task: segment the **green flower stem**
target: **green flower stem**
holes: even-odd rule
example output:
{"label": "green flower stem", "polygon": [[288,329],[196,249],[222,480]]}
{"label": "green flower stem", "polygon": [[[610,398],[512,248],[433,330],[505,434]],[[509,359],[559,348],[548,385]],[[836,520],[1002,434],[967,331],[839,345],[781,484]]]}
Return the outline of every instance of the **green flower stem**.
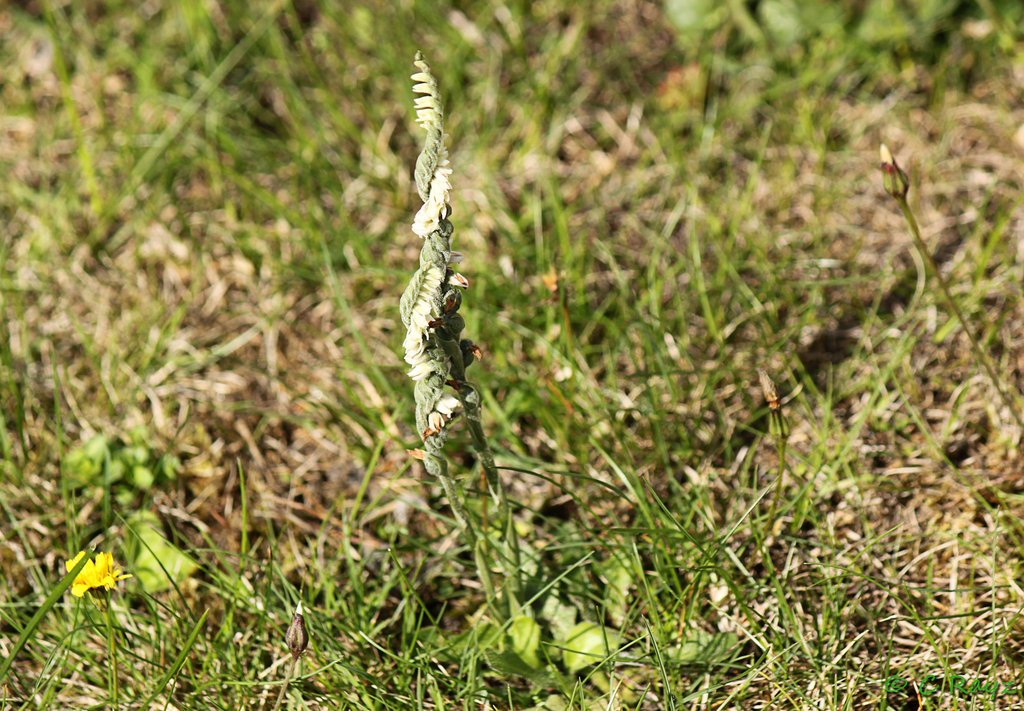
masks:
{"label": "green flower stem", "polygon": [[117,709],[119,693],[118,680],[117,651],[112,606],[109,593],[105,593],[105,601],[107,628],[108,636],[107,634],[108,649],[111,662],[110,665],[110,677],[109,688],[111,700],[111,708]]}
{"label": "green flower stem", "polygon": [[298,661],[298,657],[293,655],[289,664],[289,667],[274,705],[271,711],[278,711],[282,703],[288,687],[293,676]]}
{"label": "green flower stem", "polygon": [[521,586],[519,577],[521,569],[521,557],[519,541],[509,503],[482,425],[479,390],[465,378],[465,366],[461,347],[448,340],[440,340],[450,358],[451,367],[450,376],[456,384],[457,393],[465,414],[473,446],[479,457],[486,477],[488,489],[498,509],[498,514],[502,529],[501,538],[504,559],[510,563],[511,570],[506,579],[508,613],[510,618],[517,615],[521,607]]}
{"label": "green flower stem", "polygon": [[775,438],[778,461],[778,466],[775,490],[770,506],[768,515],[769,535],[774,531],[774,523],[776,515],[778,500],[783,494],[785,467],[785,456],[789,434],[789,428],[788,423],[781,409],[771,409],[769,417],[770,434]]}
{"label": "green flower stem", "polygon": [[454,479],[449,475],[447,462],[441,454],[428,454],[424,459],[424,464],[427,471],[438,479],[444,490],[456,519],[459,524],[468,547],[472,550],[477,571],[489,603],[493,604],[495,597],[495,589],[489,566],[483,553],[483,546],[484,540],[478,537],[474,519],[470,515],[462,503],[462,495]]}
{"label": "green flower stem", "polygon": [[926,269],[937,283],[945,299],[967,336],[975,356],[982,365],[1005,406],[1010,410],[1018,426],[1024,432],[1024,418],[1017,403],[1012,401],[997,375],[995,367],[989,355],[982,349],[978,340],[968,324],[967,320],[950,291],[947,284],[922,237],[917,222],[904,194],[900,195],[898,191],[892,196],[897,200],[914,240],[915,244],[925,263]]}
{"label": "green flower stem", "polygon": [[[492,453],[483,431],[479,405],[479,394],[470,383],[465,383],[460,391],[460,397],[466,416],[473,445],[481,461],[491,495],[495,498],[502,527],[502,541],[504,548],[504,558],[510,561],[511,569],[507,578],[507,592],[509,616],[514,617],[519,613],[522,598],[520,581],[521,557],[518,535],[505,491],[494,462]],[[466,397],[461,394],[468,387],[473,397]]]}

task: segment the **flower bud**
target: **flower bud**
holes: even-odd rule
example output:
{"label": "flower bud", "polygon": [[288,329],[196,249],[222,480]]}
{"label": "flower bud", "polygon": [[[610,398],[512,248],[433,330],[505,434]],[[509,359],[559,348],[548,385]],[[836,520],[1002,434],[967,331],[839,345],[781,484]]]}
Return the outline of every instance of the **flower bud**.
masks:
{"label": "flower bud", "polygon": [[430,429],[436,432],[440,432],[446,423],[442,414],[436,411],[432,411],[428,416],[428,424]]}
{"label": "flower bud", "polygon": [[285,640],[292,655],[295,660],[304,653],[308,645],[309,637],[304,621],[302,604],[300,600],[297,606],[290,624],[286,632]]}
{"label": "flower bud", "polygon": [[883,173],[883,182],[886,192],[898,200],[905,200],[909,187],[909,179],[906,173],[899,167],[890,151],[885,144],[881,144],[880,149],[881,168]]}
{"label": "flower bud", "polygon": [[758,368],[757,372],[764,397],[771,411],[777,411],[781,409],[780,401],[776,386],[774,382],[767,371],[762,368]]}

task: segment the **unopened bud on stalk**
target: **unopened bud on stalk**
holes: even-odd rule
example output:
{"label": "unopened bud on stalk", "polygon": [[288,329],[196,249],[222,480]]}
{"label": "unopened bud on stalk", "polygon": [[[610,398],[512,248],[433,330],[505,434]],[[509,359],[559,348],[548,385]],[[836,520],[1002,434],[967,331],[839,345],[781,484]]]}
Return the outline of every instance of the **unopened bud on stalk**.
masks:
{"label": "unopened bud on stalk", "polygon": [[297,660],[305,651],[308,645],[309,637],[304,621],[303,610],[301,600],[297,606],[290,624],[286,632],[285,639],[293,658]]}
{"label": "unopened bud on stalk", "polygon": [[776,385],[766,370],[758,367],[757,372],[764,397],[771,411],[777,411],[781,409],[781,405],[777,391]]}
{"label": "unopened bud on stalk", "polygon": [[757,372],[763,394],[769,408],[769,433],[783,441],[789,438],[789,428],[787,420],[782,410],[782,406],[775,383],[767,371],[758,367]]}
{"label": "unopened bud on stalk", "polygon": [[880,151],[881,167],[883,174],[883,182],[886,192],[898,200],[905,200],[909,187],[909,179],[906,173],[899,167],[889,149],[885,144],[880,144]]}

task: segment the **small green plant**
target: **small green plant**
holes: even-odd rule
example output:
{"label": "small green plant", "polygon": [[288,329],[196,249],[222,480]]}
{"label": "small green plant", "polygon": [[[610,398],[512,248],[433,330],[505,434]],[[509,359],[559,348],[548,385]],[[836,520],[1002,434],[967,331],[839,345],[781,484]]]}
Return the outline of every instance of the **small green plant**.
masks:
{"label": "small green plant", "polygon": [[150,490],[153,486],[169,483],[177,477],[181,464],[176,456],[168,454],[161,455],[153,451],[146,428],[138,427],[131,430],[126,438],[112,438],[102,434],[97,434],[67,454],[65,469],[71,481],[81,487],[103,486],[111,491],[118,504],[125,505],[132,503],[138,493]]}

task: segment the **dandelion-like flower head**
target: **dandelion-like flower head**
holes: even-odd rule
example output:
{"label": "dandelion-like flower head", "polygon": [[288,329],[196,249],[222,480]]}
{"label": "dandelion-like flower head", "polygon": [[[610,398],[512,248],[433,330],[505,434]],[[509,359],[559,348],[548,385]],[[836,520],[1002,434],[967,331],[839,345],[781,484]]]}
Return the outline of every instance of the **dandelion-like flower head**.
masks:
{"label": "dandelion-like flower head", "polygon": [[[88,590],[102,588],[108,590],[114,589],[118,581],[134,577],[124,573],[120,565],[114,563],[112,553],[98,553],[94,560],[89,560],[76,577],[72,587],[72,594],[77,597],[83,597]],[[74,569],[85,555],[85,551],[81,551],[71,560],[66,562],[66,568],[68,572]]]}

